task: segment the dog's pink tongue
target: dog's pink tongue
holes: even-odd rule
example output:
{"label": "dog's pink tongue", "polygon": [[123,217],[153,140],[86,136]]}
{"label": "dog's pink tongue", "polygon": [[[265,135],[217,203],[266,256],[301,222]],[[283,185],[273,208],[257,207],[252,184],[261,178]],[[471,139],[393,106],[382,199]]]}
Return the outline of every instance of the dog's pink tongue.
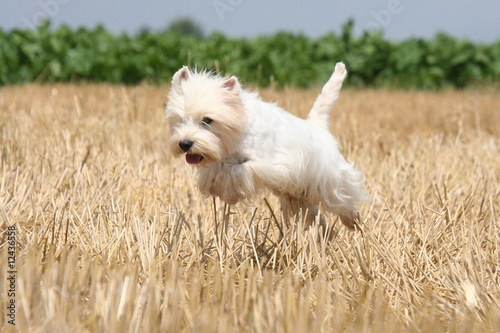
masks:
{"label": "dog's pink tongue", "polygon": [[192,164],[196,164],[200,163],[203,158],[204,157],[198,154],[186,154],[186,159],[187,163]]}

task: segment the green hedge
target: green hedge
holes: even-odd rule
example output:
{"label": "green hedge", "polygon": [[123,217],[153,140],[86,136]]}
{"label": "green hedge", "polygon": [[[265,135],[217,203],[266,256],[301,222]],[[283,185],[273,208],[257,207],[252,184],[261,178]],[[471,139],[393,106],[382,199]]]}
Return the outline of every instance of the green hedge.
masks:
{"label": "green hedge", "polygon": [[366,33],[358,37],[352,34],[353,21],[349,21],[338,36],[332,33],[316,39],[286,32],[252,38],[229,38],[217,32],[205,38],[181,35],[171,32],[143,32],[132,36],[127,34],[113,35],[101,27],[73,30],[64,25],[54,30],[47,22],[34,31],[24,30],[0,31],[0,85],[33,82],[53,82],[86,81],[134,84],[144,81],[156,83],[169,81],[173,73],[184,64],[235,74],[246,83],[267,86],[271,84],[305,87],[322,84],[330,75],[336,61],[345,61],[350,73],[349,84],[359,86],[435,89],[446,87],[464,87],[473,85],[494,84],[500,82],[500,41],[490,44],[475,44],[466,40],[459,40],[441,33],[429,40],[414,38],[399,42],[389,41],[379,32]]}

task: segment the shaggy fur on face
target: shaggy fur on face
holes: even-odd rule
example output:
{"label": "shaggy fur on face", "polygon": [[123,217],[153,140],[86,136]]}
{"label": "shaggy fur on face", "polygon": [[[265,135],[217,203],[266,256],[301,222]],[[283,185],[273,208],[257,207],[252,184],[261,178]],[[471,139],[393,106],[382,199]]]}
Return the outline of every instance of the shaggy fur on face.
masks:
{"label": "shaggy fur on face", "polygon": [[[173,131],[169,144],[174,154],[179,155],[185,153],[178,142],[189,141],[193,143],[187,155],[200,155],[201,159],[197,164],[203,165],[220,160],[224,157],[234,153],[239,143],[247,121],[246,116],[239,93],[240,87],[235,77],[226,80],[204,73],[191,73],[186,66],[174,75],[167,110],[167,118]],[[192,162],[197,161],[193,158]]]}
{"label": "shaggy fur on face", "polygon": [[[199,189],[203,193],[219,197],[230,204],[252,197],[263,188],[268,188],[279,196],[284,215],[288,217],[304,213],[308,223],[312,223],[318,214],[320,202],[324,209],[340,216],[342,222],[350,229],[354,229],[359,221],[357,204],[369,198],[363,190],[364,179],[361,173],[345,160],[339,151],[339,145],[328,129],[330,111],[339,95],[342,84],[347,72],[343,63],[338,63],[333,74],[316,100],[306,121],[294,116],[273,104],[262,101],[259,95],[241,88],[236,77],[226,79],[206,72],[192,72],[185,66],[174,75],[166,112],[172,133],[169,144],[174,155],[185,154],[187,163],[199,166]],[[325,219],[321,215],[320,222],[325,225]]]}

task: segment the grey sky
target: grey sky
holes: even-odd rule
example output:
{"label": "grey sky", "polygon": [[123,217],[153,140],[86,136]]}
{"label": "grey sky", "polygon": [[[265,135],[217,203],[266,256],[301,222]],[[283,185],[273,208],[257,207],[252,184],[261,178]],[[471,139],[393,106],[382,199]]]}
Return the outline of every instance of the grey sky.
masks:
{"label": "grey sky", "polygon": [[307,1],[291,0],[204,0],[167,1],[153,0],[142,1],[136,0],[32,0],[0,0],[0,27],[7,29],[18,27],[30,27],[37,24],[42,18],[50,18],[55,26],[65,23],[73,27],[85,26],[92,27],[101,23],[113,32],[129,31],[134,32],[145,26],[155,29],[165,28],[175,17],[186,16],[196,19],[207,33],[214,30],[220,31],[230,36],[252,36],[285,30],[304,33],[310,36],[317,37],[332,31],[339,32],[342,25],[350,18],[354,18],[358,30],[381,28],[385,29],[385,36],[392,39],[404,39],[412,36],[421,37],[433,37],[439,30],[460,38],[468,38],[477,42],[492,42],[500,39],[500,0],[479,0],[474,1],[456,0],[386,0],[358,1],[338,0],[334,1],[320,0]]}

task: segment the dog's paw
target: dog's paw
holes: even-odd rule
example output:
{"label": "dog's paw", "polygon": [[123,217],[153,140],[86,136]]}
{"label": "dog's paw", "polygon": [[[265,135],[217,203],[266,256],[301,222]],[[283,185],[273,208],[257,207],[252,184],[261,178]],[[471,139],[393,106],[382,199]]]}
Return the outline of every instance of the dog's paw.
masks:
{"label": "dog's paw", "polygon": [[349,230],[354,231],[360,230],[361,218],[358,212],[356,212],[346,215],[340,215],[341,222],[346,226]]}

